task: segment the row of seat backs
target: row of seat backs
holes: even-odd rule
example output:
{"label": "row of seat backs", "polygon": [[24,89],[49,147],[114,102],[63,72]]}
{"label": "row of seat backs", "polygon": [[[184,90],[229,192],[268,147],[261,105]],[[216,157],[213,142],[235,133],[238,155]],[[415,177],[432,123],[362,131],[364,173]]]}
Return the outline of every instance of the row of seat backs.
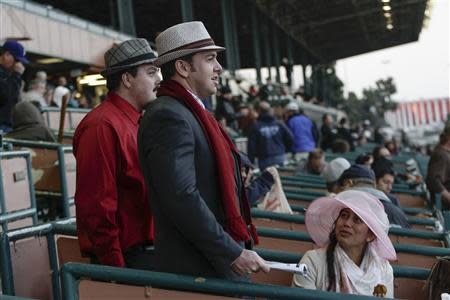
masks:
{"label": "row of seat backs", "polygon": [[15,295],[39,299],[62,299],[61,294],[59,276],[59,268],[67,261],[90,262],[81,256],[76,236],[76,230],[75,219],[69,219],[2,233],[0,236],[0,258],[2,293],[8,295]]}
{"label": "row of seat backs", "polygon": [[[326,185],[325,181],[323,177],[319,175],[301,174],[294,174],[295,172],[293,168],[287,167],[279,167],[278,169],[283,185],[292,186],[296,186],[306,188],[314,188],[325,189]],[[415,195],[424,195],[426,191],[420,190],[418,191],[413,187],[405,183],[394,183],[392,191],[394,193],[407,193]]]}
{"label": "row of seat backs", "polygon": [[33,225],[37,224],[37,214],[35,193],[32,180],[31,155],[29,151],[6,151],[0,153],[0,222],[1,226],[0,231],[6,231],[22,227]]}
{"label": "row of seat backs", "polygon": [[[308,186],[309,183],[311,187],[317,187],[324,188],[326,187],[326,183],[323,177],[319,175],[302,174],[298,174],[294,175],[294,171],[289,168],[284,167],[280,167],[278,170],[281,176],[281,180],[284,184],[291,185],[297,185],[309,187]],[[393,193],[408,193],[417,194],[417,191],[411,188],[408,184],[402,183],[393,183]]]}
{"label": "row of seat backs", "polygon": [[[92,299],[98,297],[108,297],[108,299],[143,299],[147,298],[158,299],[227,299],[234,298],[279,299],[336,299],[337,293],[262,284],[236,282],[211,278],[204,278],[165,273],[124,269],[103,266],[69,263],[62,268],[63,292],[66,299]],[[372,297],[356,295],[339,294],[339,299],[372,299]],[[110,283],[103,281],[117,281],[123,284]],[[82,279],[90,276],[90,280]]]}
{"label": "row of seat backs", "polygon": [[33,183],[35,190],[38,194],[45,194],[55,196],[62,202],[63,213],[61,217],[64,218],[75,215],[74,199],[76,184],[76,161],[73,153],[72,146],[55,143],[31,141],[11,139],[4,139],[5,142],[12,144],[14,149],[19,150],[31,151],[31,161],[33,177]]}
{"label": "row of seat backs", "polygon": [[[41,299],[61,299],[59,276],[59,269],[65,262],[80,262],[89,263],[89,259],[81,256],[76,237],[76,227],[73,219],[56,222],[10,232],[2,234],[0,239],[2,286],[4,294],[12,294]],[[273,251],[280,248],[280,244],[291,241],[287,240],[277,239],[272,246],[267,243],[267,238],[261,237],[266,246],[272,247],[270,250],[260,249],[256,250],[267,260],[275,260],[294,263],[298,262],[301,257],[302,247],[294,248],[295,252],[290,253],[285,251]],[[291,275],[283,272],[272,271],[269,275],[257,274],[254,278],[255,282],[285,285],[289,285],[291,281]],[[405,268],[410,272],[406,275],[416,279],[395,278],[401,281],[407,281],[410,286],[419,283],[423,284],[423,280],[429,272],[423,269]],[[394,267],[398,276],[405,276],[398,267]],[[396,285],[398,290],[403,285]]]}
{"label": "row of seat backs", "polygon": [[[66,114],[64,126],[64,131],[71,131],[75,130],[78,125],[85,116],[91,109],[66,108]],[[61,112],[59,108],[51,107],[43,108],[42,110],[44,121],[49,128],[54,130],[58,130],[60,125]]]}

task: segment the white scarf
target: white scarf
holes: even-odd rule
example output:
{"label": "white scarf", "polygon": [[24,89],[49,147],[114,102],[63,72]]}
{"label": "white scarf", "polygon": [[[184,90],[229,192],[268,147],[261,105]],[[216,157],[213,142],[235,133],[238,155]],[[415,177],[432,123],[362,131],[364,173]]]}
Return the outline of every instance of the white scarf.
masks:
{"label": "white scarf", "polygon": [[387,285],[383,280],[383,275],[380,267],[383,263],[382,259],[374,252],[370,242],[363,257],[361,265],[357,266],[348,256],[342,248],[338,245],[336,245],[335,252],[335,264],[334,262],[336,277],[336,292],[365,295],[373,295],[374,287],[379,284]]}

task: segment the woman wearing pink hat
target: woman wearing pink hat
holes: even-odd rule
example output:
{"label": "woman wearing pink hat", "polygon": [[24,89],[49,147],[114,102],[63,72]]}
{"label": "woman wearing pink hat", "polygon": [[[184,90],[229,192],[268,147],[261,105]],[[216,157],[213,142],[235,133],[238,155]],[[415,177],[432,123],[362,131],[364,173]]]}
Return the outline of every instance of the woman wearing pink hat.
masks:
{"label": "woman wearing pink hat", "polygon": [[308,232],[316,244],[322,248],[306,252],[301,261],[308,266],[308,276],[294,275],[293,285],[304,288],[355,294],[394,297],[393,272],[388,260],[396,260],[396,254],[393,246],[388,236],[389,222],[383,207],[380,201],[366,192],[350,190],[338,194],[333,197],[325,197],[315,200],[307,209],[305,221]]}

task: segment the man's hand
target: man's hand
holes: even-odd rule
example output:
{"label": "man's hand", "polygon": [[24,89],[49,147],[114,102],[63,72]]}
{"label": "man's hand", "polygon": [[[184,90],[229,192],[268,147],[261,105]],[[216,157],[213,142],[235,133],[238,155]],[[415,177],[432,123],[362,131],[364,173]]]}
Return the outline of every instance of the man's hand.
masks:
{"label": "man's hand", "polygon": [[13,71],[20,74],[21,75],[23,74],[25,70],[25,66],[20,62],[16,62],[13,67]]}
{"label": "man's hand", "polygon": [[254,272],[258,272],[261,270],[266,273],[270,272],[270,267],[266,263],[256,252],[249,250],[244,249],[241,254],[234,262],[232,266],[233,271],[240,275],[248,275]]}

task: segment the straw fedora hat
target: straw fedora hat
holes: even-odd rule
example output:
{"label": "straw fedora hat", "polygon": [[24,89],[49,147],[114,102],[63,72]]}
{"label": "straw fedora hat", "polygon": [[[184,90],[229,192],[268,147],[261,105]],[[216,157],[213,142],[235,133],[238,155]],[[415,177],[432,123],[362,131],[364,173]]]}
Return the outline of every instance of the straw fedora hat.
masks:
{"label": "straw fedora hat", "polygon": [[168,62],[181,57],[198,52],[210,50],[222,51],[226,49],[224,47],[216,46],[213,40],[206,29],[203,23],[198,21],[188,22],[175,25],[165,30],[156,37],[156,47],[159,55],[154,64],[158,67]]}
{"label": "straw fedora hat", "polygon": [[105,77],[114,73],[136,66],[143,64],[149,63],[153,63],[156,58],[156,56],[147,40],[142,38],[132,39],[123,42],[119,44],[114,44],[112,48],[107,51],[104,55],[104,57],[106,68],[100,74]]}
{"label": "straw fedora hat", "polygon": [[324,197],[314,200],[307,209],[305,216],[305,224],[308,232],[316,244],[321,247],[325,247],[329,242],[329,235],[333,228],[335,222],[343,208],[349,208],[366,224],[377,238],[371,242],[375,250],[379,256],[388,260],[396,260],[396,253],[391,241],[388,236],[389,222],[382,203],[375,197],[363,191],[349,190],[340,193],[333,197]]}

